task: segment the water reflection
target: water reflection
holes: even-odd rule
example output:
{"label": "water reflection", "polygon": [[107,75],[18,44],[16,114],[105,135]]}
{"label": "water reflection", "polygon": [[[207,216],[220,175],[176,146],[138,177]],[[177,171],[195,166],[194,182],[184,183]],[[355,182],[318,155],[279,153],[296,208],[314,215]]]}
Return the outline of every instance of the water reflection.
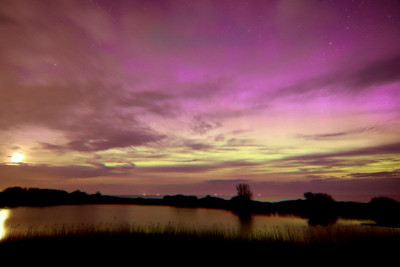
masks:
{"label": "water reflection", "polygon": [[[171,225],[179,229],[184,228],[195,229],[214,228],[232,230],[243,236],[250,236],[255,233],[261,233],[279,228],[283,231],[288,227],[295,227],[308,230],[307,226],[312,225],[307,219],[293,216],[264,215],[238,216],[230,211],[225,210],[205,209],[181,208],[158,206],[116,205],[71,205],[69,206],[40,207],[42,208],[24,207],[14,208],[9,210],[5,209],[0,209],[0,239],[11,233],[23,235],[33,229],[40,231],[46,230],[56,232],[60,229],[73,229],[78,225],[106,225],[117,228],[126,225],[140,226],[151,229],[155,227],[164,227]],[[354,219],[354,223],[360,224],[362,222]],[[335,224],[341,224],[340,218]],[[346,224],[353,223],[350,219]]]}
{"label": "water reflection", "polygon": [[1,210],[0,211],[0,240],[2,240],[5,235],[6,231],[5,223],[9,215],[9,210],[5,209]]}
{"label": "water reflection", "polygon": [[239,235],[246,237],[251,236],[251,234],[253,230],[254,225],[253,216],[250,215],[250,216],[243,217],[245,216],[238,216],[239,222]]}

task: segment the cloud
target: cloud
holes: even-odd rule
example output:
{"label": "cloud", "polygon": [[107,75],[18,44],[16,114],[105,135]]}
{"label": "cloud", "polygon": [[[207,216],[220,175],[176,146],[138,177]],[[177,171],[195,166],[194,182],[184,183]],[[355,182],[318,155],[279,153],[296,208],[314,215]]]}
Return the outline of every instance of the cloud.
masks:
{"label": "cloud", "polygon": [[220,142],[225,140],[225,136],[223,134],[219,134],[214,137],[214,141],[219,142]]}
{"label": "cloud", "polygon": [[82,131],[78,135],[72,134],[72,140],[67,143],[65,147],[72,150],[83,152],[99,151],[114,148],[121,148],[135,146],[139,146],[158,141],[164,138],[166,136],[154,133],[149,130],[145,129],[111,129],[105,125],[98,125],[97,128],[93,129],[89,132]]}
{"label": "cloud", "polygon": [[326,153],[321,153],[309,154],[297,156],[293,156],[284,158],[283,160],[318,160],[327,158],[340,157],[366,156],[382,155],[389,154],[400,154],[400,143],[390,143],[392,144],[387,144],[376,146],[362,148],[342,151]]}
{"label": "cloud", "polygon": [[186,173],[188,176],[192,173],[201,173],[211,171],[216,169],[219,167],[209,164],[211,165],[199,164],[183,164],[185,165],[173,164],[175,165],[165,166],[143,167],[141,167],[138,169],[147,172],[169,173]]}
{"label": "cloud", "polygon": [[400,81],[400,54],[396,54],[385,58],[377,60],[367,65],[358,71],[348,78],[348,84],[354,85],[351,87],[364,88],[369,87],[374,85],[385,84]]}
{"label": "cloud", "polygon": [[400,54],[394,54],[373,60],[363,64],[360,64],[349,69],[345,67],[338,70],[333,70],[326,74],[319,75],[315,77],[295,81],[290,85],[279,88],[271,92],[269,91],[264,94],[272,100],[287,97],[308,94],[321,93],[321,91],[327,91],[333,93],[357,93],[365,91],[372,86],[392,83],[400,81]]}
{"label": "cloud", "polygon": [[371,164],[380,162],[383,159],[376,156],[386,156],[391,159],[390,155],[395,155],[400,154],[400,143],[394,143],[377,146],[332,152],[322,153],[307,154],[296,156],[290,156],[279,159],[269,161],[270,166],[277,168],[299,168],[307,166],[315,166],[320,167],[316,170],[324,173],[335,172],[335,173],[344,171],[337,168],[344,167],[366,166]]}
{"label": "cloud", "polygon": [[186,143],[185,141],[185,145],[189,148],[193,150],[202,150],[200,151],[208,150],[213,148],[213,146],[208,144],[191,141],[187,141]]}
{"label": "cloud", "polygon": [[237,138],[230,138],[226,143],[227,146],[232,146],[236,147],[241,146],[254,146],[254,141],[253,139]]}
{"label": "cloud", "polygon": [[47,142],[41,143],[45,149],[63,151],[73,150],[83,152],[97,151],[124,147],[145,145],[150,142],[156,142],[162,140],[166,136],[157,133],[138,120],[139,115],[133,111],[126,111],[121,103],[120,97],[124,95],[124,90],[120,88],[110,88],[100,84],[93,84],[85,86],[73,85],[67,86],[41,86],[29,87],[19,86],[7,93],[0,93],[0,125],[3,130],[24,126],[34,125],[57,131],[63,134],[67,142],[62,144],[55,144]]}
{"label": "cloud", "polygon": [[143,167],[137,168],[147,172],[157,172],[168,173],[172,172],[181,173],[186,173],[189,175],[192,173],[199,173],[228,168],[238,168],[251,167],[260,165],[260,163],[256,163],[243,160],[236,160],[232,161],[225,161],[213,163],[193,164],[176,164],[169,166],[163,166]]}
{"label": "cloud", "polygon": [[400,169],[392,171],[373,172],[371,173],[352,173],[348,175],[347,176],[351,178],[373,178],[377,179],[382,178],[400,178]]}
{"label": "cloud", "polygon": [[151,142],[156,142],[165,138],[165,135],[158,134],[151,130],[143,126],[133,127],[123,127],[125,126],[118,127],[115,122],[110,122],[106,119],[100,122],[90,121],[83,121],[84,125],[77,125],[69,129],[64,129],[65,136],[69,141],[65,144],[60,145],[43,142],[41,142],[42,147],[49,150],[66,151],[72,150],[82,152],[91,152],[105,150],[115,148],[120,148],[145,145]]}
{"label": "cloud", "polygon": [[15,164],[13,165],[1,163],[0,166],[0,171],[5,178],[9,176],[13,177],[26,176],[33,175],[38,176],[58,178],[92,178],[104,176],[121,175],[125,175],[130,174],[136,165],[132,164],[121,166],[113,167],[105,166],[104,164],[96,163],[89,163],[88,162],[89,166],[72,165],[62,166],[53,166],[45,164],[25,164],[27,163]]}
{"label": "cloud", "polygon": [[203,135],[207,133],[212,130],[217,129],[215,128],[221,127],[222,124],[219,122],[213,122],[202,117],[198,116],[197,116],[192,120],[192,124],[191,128],[193,133],[196,134]]}
{"label": "cloud", "polygon": [[253,131],[249,129],[236,129],[238,130],[234,130],[230,132],[234,135],[238,135],[246,133]]}
{"label": "cloud", "polygon": [[[0,92],[0,127],[3,131],[32,126],[47,129],[65,138],[62,142],[50,141],[40,143],[45,149],[61,151],[73,150],[83,152],[99,151],[114,148],[143,145],[164,139],[165,135],[157,133],[147,126],[147,122],[141,119],[142,115],[166,116],[170,117],[177,114],[179,109],[172,94],[152,90],[155,86],[149,80],[153,81],[154,75],[146,72],[143,68],[125,68],[126,60],[132,60],[131,56],[124,56],[119,52],[126,51],[123,41],[114,42],[119,38],[123,39],[122,26],[117,32],[113,27],[112,14],[99,6],[94,9],[93,3],[85,2],[65,2],[54,4],[41,1],[35,4],[28,2],[3,1],[0,5],[0,34],[8,37],[7,41],[1,42],[0,78],[2,85]],[[131,43],[129,51],[137,49],[139,45]],[[136,58],[135,62],[142,62]]]}
{"label": "cloud", "polygon": [[317,166],[323,168],[327,171],[326,169],[330,169],[335,167],[356,166],[354,165],[361,166],[366,165],[375,161],[371,160],[362,160],[361,163],[358,159],[356,162],[352,161],[345,160],[333,158],[314,156],[316,157],[298,158],[301,156],[294,158],[286,158],[279,160],[273,161],[279,164],[273,164],[273,167],[279,168],[288,168],[286,167],[293,168],[291,167],[297,168],[301,168],[305,166]]}
{"label": "cloud", "polygon": [[137,110],[136,114],[151,113],[155,114],[159,116],[166,117],[177,116],[181,111],[180,107],[176,105],[177,97],[171,94],[160,91],[145,91],[141,92],[127,92],[124,97],[119,99],[119,103],[116,103],[122,107],[130,108],[132,110]]}
{"label": "cloud", "polygon": [[39,142],[39,143],[43,149],[56,151],[61,152],[65,152],[69,151],[69,148],[66,146],[62,145],[58,145],[52,144],[45,142]]}
{"label": "cloud", "polygon": [[308,140],[319,140],[334,139],[344,137],[351,135],[364,133],[366,132],[370,132],[377,131],[379,128],[376,126],[372,126],[370,127],[364,127],[345,131],[328,133],[307,135],[301,134],[296,135],[297,137]]}

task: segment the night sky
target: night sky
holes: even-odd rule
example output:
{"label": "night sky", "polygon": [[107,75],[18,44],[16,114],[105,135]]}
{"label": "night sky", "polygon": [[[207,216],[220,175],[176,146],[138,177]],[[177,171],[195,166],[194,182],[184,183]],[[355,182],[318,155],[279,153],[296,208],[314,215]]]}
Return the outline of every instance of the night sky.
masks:
{"label": "night sky", "polygon": [[335,199],[368,201],[375,196],[389,196],[400,200],[400,1],[280,0],[249,1],[229,0],[176,1],[0,0],[0,190],[13,186],[52,188],[112,194],[234,194],[237,182],[248,182],[256,197],[260,194],[268,201],[302,197],[302,193],[308,191],[330,193]]}

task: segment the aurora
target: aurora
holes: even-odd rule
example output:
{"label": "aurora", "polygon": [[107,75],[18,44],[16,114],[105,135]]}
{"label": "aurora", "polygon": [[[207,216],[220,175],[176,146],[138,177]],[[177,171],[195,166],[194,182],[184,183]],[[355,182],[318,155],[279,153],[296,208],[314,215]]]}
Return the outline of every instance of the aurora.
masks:
{"label": "aurora", "polygon": [[229,194],[234,192],[236,182],[243,181],[250,184],[255,194],[273,200],[301,197],[305,191],[325,192],[340,200],[365,200],[382,195],[400,199],[400,2],[395,0],[369,1],[292,1],[288,0],[264,1],[178,1],[95,1],[21,1],[5,0],[0,3],[0,154],[0,190],[11,186],[44,187],[114,194]]}

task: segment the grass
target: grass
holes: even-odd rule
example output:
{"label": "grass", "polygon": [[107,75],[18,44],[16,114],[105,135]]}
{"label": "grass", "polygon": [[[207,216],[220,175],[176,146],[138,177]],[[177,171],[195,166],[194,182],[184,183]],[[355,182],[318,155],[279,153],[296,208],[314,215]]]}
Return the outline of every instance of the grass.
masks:
{"label": "grass", "polygon": [[233,227],[191,228],[173,224],[163,225],[158,224],[147,226],[128,224],[115,225],[111,224],[99,224],[95,225],[79,224],[70,225],[36,226],[28,229],[17,227],[10,229],[0,243],[0,257],[10,257],[14,254],[23,255],[31,255],[28,260],[38,259],[37,255],[47,255],[46,258],[82,261],[83,258],[93,264],[95,262],[102,263],[106,260],[112,261],[115,265],[115,261],[148,260],[164,263],[171,260],[175,263],[189,257],[196,262],[204,261],[205,264],[218,259],[222,262],[232,261],[234,264],[241,260],[256,261],[262,260],[286,262],[307,261],[321,257],[329,259],[329,263],[342,259],[368,262],[372,258],[382,261],[397,257],[400,241],[400,229],[396,228],[356,225],[344,225],[336,224],[328,226],[297,226],[291,225],[260,228],[252,232],[244,233]]}
{"label": "grass", "polygon": [[387,237],[400,238],[400,228],[370,226],[366,225],[352,225],[336,224],[325,226],[286,225],[270,227],[266,226],[249,232],[244,232],[234,227],[187,227],[182,225],[170,223],[166,225],[157,224],[146,226],[131,224],[63,224],[48,226],[35,226],[27,228],[13,227],[7,231],[0,244],[21,241],[29,239],[44,239],[75,237],[104,236],[112,237],[115,236],[167,236],[177,238],[183,238],[197,240],[218,240],[236,242],[272,242],[289,243],[301,245],[326,244],[344,244],[358,239],[369,238],[385,238]]}

